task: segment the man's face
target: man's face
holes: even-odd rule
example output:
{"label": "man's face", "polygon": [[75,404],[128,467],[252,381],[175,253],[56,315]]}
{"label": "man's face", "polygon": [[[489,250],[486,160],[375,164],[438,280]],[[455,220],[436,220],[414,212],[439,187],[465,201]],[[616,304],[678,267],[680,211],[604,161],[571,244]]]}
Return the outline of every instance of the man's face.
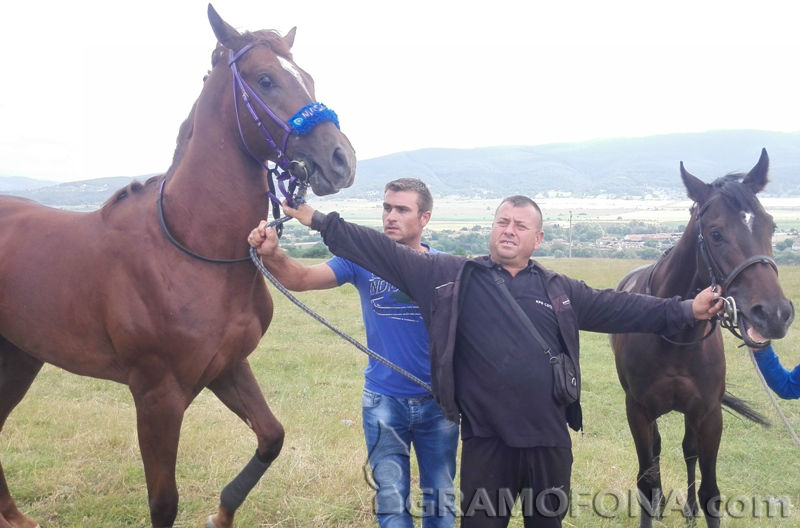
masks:
{"label": "man's face", "polygon": [[418,193],[414,191],[396,191],[388,190],[385,195],[383,203],[383,223],[384,233],[390,238],[401,244],[412,246],[419,244],[423,229],[427,225],[431,212],[427,211],[420,215],[418,203]]}
{"label": "man's face", "polygon": [[503,202],[497,211],[493,222],[489,245],[490,253],[493,260],[499,264],[516,268],[522,268],[526,266],[532,254],[540,245],[544,235],[541,229],[542,225],[542,220],[536,209],[530,205],[515,207],[511,202]]}

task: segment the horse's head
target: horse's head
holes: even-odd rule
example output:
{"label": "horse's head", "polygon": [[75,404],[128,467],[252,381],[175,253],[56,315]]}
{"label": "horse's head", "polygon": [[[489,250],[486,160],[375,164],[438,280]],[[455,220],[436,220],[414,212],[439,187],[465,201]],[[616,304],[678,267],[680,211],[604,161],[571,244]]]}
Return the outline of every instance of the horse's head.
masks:
{"label": "horse's head", "polygon": [[723,295],[733,297],[739,312],[739,328],[746,343],[752,346],[758,345],[747,336],[747,331],[751,326],[767,339],[778,339],[785,336],[794,316],[793,304],[784,296],[778,280],[777,269],[772,258],[772,236],[775,226],[773,219],[763,208],[755,195],[766,187],[769,162],[765,149],[758,162],[747,174],[729,174],[708,185],[687,172],[681,162],[681,176],[689,196],[695,203],[693,210],[693,221],[696,227],[698,243],[698,271],[703,280],[719,284]]}
{"label": "horse's head", "polygon": [[315,101],[313,78],[294,63],[290,50],[295,36],[294,27],[285,37],[268,30],[240,33],[224,21],[209,3],[208,10],[209,21],[221,46],[215,53],[215,61],[229,65],[233,73],[233,88],[236,107],[234,129],[238,129],[244,149],[260,163],[269,159],[296,177],[306,180],[316,195],[325,195],[334,193],[353,184],[356,163],[355,152],[348,139],[339,129],[336,113]]}

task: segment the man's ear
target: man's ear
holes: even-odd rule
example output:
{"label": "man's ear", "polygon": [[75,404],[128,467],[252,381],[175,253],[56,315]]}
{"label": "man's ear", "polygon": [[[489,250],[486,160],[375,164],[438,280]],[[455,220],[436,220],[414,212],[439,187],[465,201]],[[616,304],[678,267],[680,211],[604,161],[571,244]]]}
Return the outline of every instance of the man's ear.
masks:
{"label": "man's ear", "polygon": [[426,211],[420,215],[420,222],[423,228],[427,225],[431,217],[431,211]]}

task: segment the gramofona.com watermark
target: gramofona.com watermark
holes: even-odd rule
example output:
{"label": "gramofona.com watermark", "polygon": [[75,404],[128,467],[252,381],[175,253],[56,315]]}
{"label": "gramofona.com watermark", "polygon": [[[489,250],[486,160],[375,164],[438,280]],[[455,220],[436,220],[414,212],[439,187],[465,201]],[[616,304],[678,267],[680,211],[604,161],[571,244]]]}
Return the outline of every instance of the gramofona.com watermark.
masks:
{"label": "gramofona.com watermark", "polygon": [[[651,516],[659,515],[659,511],[648,501],[640,502],[638,489],[606,489],[596,490],[576,488],[567,492],[559,488],[551,488],[534,495],[533,490],[524,489],[516,497],[512,490],[502,488],[498,490],[477,489],[469,501],[464,502],[460,492],[452,490],[413,490],[405,502],[401,497],[387,503],[403,508],[414,517],[443,516],[447,509],[460,516],[484,515],[490,517],[500,516],[505,517],[530,516],[536,513],[544,517],[559,517],[578,518],[582,516],[596,516],[608,519],[641,517],[642,511]],[[716,516],[735,518],[771,519],[790,517],[792,510],[792,502],[789,496],[780,496],[745,494],[728,496],[722,493],[718,511],[713,506],[712,513]],[[671,490],[665,496],[660,514],[666,517],[674,515],[687,516],[685,490]],[[401,513],[398,511],[378,511],[377,503],[373,501],[376,513]],[[383,489],[380,493],[384,494],[390,490]],[[385,510],[386,501],[382,501]]]}

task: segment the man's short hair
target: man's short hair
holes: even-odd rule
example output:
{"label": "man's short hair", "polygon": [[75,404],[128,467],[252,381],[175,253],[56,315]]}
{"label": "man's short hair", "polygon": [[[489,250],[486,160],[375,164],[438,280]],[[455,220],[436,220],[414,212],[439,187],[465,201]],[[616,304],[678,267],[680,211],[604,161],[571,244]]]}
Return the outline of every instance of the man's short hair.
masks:
{"label": "man's short hair", "polygon": [[526,196],[522,195],[514,195],[505,198],[502,200],[495,212],[495,215],[500,206],[507,202],[512,204],[513,207],[519,207],[532,206],[538,213],[542,222],[543,222],[543,216],[540,207],[530,198]]}
{"label": "man's short hair", "polygon": [[397,192],[402,191],[413,191],[418,194],[417,205],[418,203],[419,215],[432,210],[433,200],[431,193],[425,183],[418,179],[414,178],[401,178],[388,182],[385,186],[384,192],[391,191]]}

